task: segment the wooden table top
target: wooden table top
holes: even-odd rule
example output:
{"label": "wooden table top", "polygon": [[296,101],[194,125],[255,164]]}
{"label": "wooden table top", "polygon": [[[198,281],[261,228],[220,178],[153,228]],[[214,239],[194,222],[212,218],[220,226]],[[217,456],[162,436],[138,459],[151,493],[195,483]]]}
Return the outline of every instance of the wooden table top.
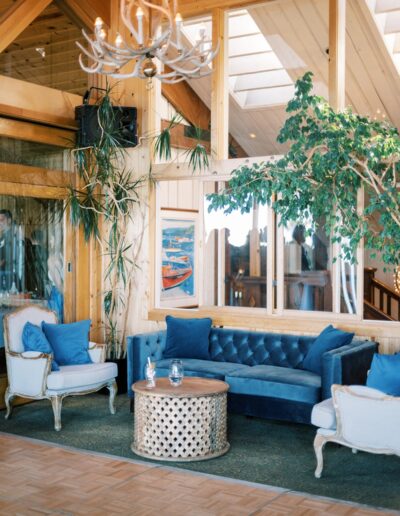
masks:
{"label": "wooden table top", "polygon": [[134,392],[151,396],[170,397],[177,397],[188,398],[193,397],[208,396],[225,392],[229,390],[229,385],[223,381],[205,378],[195,377],[184,377],[181,386],[172,386],[170,383],[168,378],[160,378],[156,379],[156,386],[153,388],[148,388],[146,380],[139,381],[133,384],[132,388]]}

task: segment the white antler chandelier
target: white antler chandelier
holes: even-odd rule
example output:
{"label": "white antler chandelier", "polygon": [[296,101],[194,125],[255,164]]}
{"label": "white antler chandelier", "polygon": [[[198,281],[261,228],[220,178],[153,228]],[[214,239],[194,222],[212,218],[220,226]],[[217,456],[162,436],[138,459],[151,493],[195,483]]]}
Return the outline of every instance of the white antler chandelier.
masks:
{"label": "white antler chandelier", "polygon": [[[209,65],[218,52],[218,48],[212,49],[211,41],[206,38],[205,30],[201,30],[195,44],[191,46],[186,45],[182,32],[183,20],[177,9],[177,0],[162,0],[160,5],[144,0],[121,0],[121,19],[129,34],[129,41],[125,40],[121,34],[116,35],[114,45],[108,41],[108,35],[101,18],[96,18],[93,36],[89,36],[83,29],[83,34],[88,43],[88,49],[78,42],[76,42],[82,53],[79,58],[79,63],[83,70],[89,73],[98,73],[121,79],[133,77],[137,77],[145,79],[154,77],[166,83],[176,83],[188,78],[198,78],[211,74]],[[88,58],[88,65],[83,62],[82,54]],[[131,69],[127,68],[127,64],[131,64]]]}

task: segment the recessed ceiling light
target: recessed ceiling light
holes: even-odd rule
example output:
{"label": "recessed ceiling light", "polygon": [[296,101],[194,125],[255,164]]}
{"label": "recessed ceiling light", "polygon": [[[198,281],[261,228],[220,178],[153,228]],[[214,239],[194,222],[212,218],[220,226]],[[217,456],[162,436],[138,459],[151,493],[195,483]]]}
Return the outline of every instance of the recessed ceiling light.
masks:
{"label": "recessed ceiling light", "polygon": [[35,47],[36,52],[38,52],[43,59],[46,57],[46,53],[45,48],[41,47],[37,47],[36,49]]}
{"label": "recessed ceiling light", "polygon": [[254,133],[249,133],[249,137],[253,139],[257,138],[256,137],[256,134]]}

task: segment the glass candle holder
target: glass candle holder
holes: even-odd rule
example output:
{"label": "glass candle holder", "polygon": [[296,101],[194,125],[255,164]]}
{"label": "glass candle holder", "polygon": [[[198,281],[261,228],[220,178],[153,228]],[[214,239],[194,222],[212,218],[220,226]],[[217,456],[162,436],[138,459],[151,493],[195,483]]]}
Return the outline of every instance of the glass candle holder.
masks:
{"label": "glass candle holder", "polygon": [[155,383],[155,379],[156,373],[155,364],[150,362],[146,364],[145,369],[145,378],[147,381],[146,387],[149,388],[154,388],[156,384]]}
{"label": "glass candle holder", "polygon": [[183,365],[182,361],[178,359],[175,359],[171,361],[169,369],[169,380],[172,386],[178,386],[182,384],[182,381],[184,376],[184,372]]}

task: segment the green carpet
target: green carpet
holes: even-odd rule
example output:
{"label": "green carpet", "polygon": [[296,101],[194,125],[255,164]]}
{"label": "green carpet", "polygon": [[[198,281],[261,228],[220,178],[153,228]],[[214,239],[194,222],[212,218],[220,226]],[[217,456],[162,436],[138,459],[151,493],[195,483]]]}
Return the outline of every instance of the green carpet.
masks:
{"label": "green carpet", "polygon": [[[308,493],[392,509],[400,510],[400,457],[377,455],[360,452],[354,455],[350,449],[331,444],[325,447],[325,465],[322,478],[318,480],[314,478],[315,460],[313,449],[314,428],[305,425],[277,422],[229,414],[229,441],[232,447],[226,455],[212,460],[190,463],[162,463],[185,469],[270,485]],[[26,436],[64,445],[131,458],[139,458],[130,451],[133,427],[133,416],[129,411],[129,402],[125,395],[117,396],[117,414],[113,416],[108,413],[108,397],[99,394],[82,397],[68,398],[64,401],[62,417],[63,429],[58,433],[53,430],[53,420],[50,402],[42,401],[15,408],[12,419],[7,422],[0,416],[0,431]]]}

